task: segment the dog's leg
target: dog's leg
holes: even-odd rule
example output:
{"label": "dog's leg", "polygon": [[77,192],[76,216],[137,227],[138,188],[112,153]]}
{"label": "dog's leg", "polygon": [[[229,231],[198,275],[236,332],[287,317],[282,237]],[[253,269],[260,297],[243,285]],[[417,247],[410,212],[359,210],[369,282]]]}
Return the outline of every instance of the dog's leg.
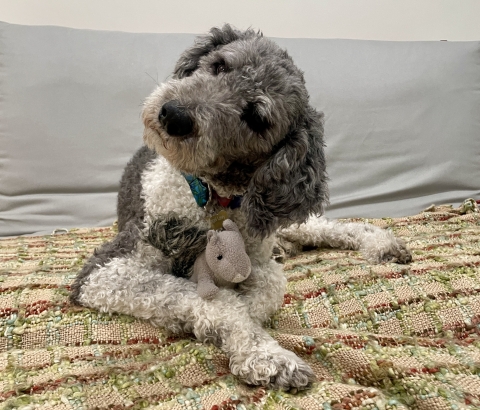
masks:
{"label": "dog's leg", "polygon": [[117,234],[113,240],[106,242],[99,248],[95,249],[94,253],[84,265],[76,277],[74,282],[71,286],[70,301],[75,304],[81,304],[79,300],[82,288],[89,276],[97,267],[102,266],[114,258],[124,257],[134,251],[136,244],[140,239],[140,221],[133,219],[123,224],[123,230]]}
{"label": "dog's leg", "polygon": [[248,306],[248,310],[251,318],[261,323],[265,322],[281,307],[283,303],[286,284],[286,279],[283,270],[283,265],[271,260],[269,260],[262,264],[252,264],[252,271],[249,277],[243,282],[239,284],[238,289],[241,298]]}
{"label": "dog's leg", "polygon": [[403,240],[394,236],[392,232],[380,228],[366,223],[344,223],[333,220],[328,220],[323,217],[319,218],[311,217],[306,223],[293,225],[289,228],[281,229],[277,233],[280,238],[292,242],[305,246],[326,246],[336,248],[345,249],[360,250],[367,259],[372,262],[377,263],[390,261],[400,263],[409,263],[412,257],[410,252]]}
{"label": "dog's leg", "polygon": [[117,312],[131,315],[148,320],[173,332],[193,332],[200,341],[215,343],[219,347],[229,356],[231,372],[248,383],[282,389],[305,388],[314,378],[314,374],[308,365],[293,353],[284,349],[256,322],[251,319],[248,312],[249,307],[235,291],[221,288],[213,300],[204,300],[198,295],[196,284],[183,278],[163,273],[169,268],[168,261],[161,261],[161,252],[148,245],[138,243],[135,251],[127,255],[114,258],[103,266],[92,269],[80,287],[77,300],[80,304],[94,308],[104,312]]}

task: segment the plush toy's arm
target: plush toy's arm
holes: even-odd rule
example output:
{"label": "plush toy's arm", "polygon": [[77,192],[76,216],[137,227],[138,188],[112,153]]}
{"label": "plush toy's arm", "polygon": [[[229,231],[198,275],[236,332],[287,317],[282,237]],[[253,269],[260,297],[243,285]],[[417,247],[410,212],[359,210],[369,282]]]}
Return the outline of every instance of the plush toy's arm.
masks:
{"label": "plush toy's arm", "polygon": [[202,253],[197,259],[194,265],[194,272],[193,276],[197,282],[197,291],[200,296],[205,299],[209,299],[215,296],[219,289],[215,284],[213,278],[212,273],[206,262],[205,253]]}

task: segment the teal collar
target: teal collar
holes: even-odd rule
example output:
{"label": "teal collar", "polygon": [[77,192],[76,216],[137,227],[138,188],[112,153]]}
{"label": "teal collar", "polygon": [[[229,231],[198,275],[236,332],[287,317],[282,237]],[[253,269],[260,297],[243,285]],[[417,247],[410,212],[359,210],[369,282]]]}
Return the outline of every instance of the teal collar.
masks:
{"label": "teal collar", "polygon": [[234,196],[229,198],[225,198],[218,195],[216,191],[212,189],[205,183],[198,178],[188,174],[182,173],[182,174],[188,183],[191,191],[196,202],[199,207],[205,207],[208,202],[210,198],[210,190],[212,199],[224,208],[228,207],[234,209],[240,207],[243,196]]}
{"label": "teal collar", "polygon": [[192,175],[182,173],[182,174],[188,183],[190,187],[192,193],[196,202],[199,207],[204,207],[208,203],[209,197],[209,189],[208,185],[204,184],[200,179],[195,177]]}

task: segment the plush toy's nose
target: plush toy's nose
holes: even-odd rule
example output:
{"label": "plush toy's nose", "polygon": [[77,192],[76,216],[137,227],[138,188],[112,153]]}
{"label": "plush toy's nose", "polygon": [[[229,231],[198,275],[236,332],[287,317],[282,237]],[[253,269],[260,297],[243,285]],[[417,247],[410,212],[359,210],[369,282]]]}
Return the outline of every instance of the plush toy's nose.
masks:
{"label": "plush toy's nose", "polygon": [[237,270],[241,271],[239,272],[241,273],[236,273],[233,279],[232,278],[232,283],[238,283],[244,281],[250,275],[251,271],[251,266],[250,259],[246,255],[246,259],[243,264],[239,264],[242,266],[237,266]]}
{"label": "plush toy's nose", "polygon": [[247,273],[249,274],[236,274],[234,278],[232,279],[232,283],[239,283],[243,281],[249,276],[250,272]]}
{"label": "plush toy's nose", "polygon": [[193,122],[191,118],[183,107],[175,99],[164,104],[161,109],[159,115],[159,120],[165,129],[168,134],[172,136],[183,136],[187,135],[191,133],[193,129]]}

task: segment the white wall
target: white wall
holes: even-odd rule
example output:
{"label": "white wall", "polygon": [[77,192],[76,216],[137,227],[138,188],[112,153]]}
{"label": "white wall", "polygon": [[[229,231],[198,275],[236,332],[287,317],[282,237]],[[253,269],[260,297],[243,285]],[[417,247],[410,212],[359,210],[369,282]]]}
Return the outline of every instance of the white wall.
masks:
{"label": "white wall", "polygon": [[69,27],[138,32],[175,32],[194,33],[205,32],[212,26],[229,22],[240,28],[252,27],[261,29],[266,36],[281,37],[306,37],[390,40],[437,40],[446,39],[451,41],[480,40],[480,0],[234,0],[38,0],[0,0],[0,20],[13,23],[33,25],[56,25]]}

